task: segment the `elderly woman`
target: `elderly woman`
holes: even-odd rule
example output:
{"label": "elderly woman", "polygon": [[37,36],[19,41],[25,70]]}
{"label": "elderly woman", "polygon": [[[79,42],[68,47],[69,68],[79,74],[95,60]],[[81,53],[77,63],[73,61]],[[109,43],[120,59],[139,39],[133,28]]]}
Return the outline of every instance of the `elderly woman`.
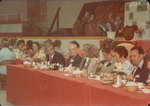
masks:
{"label": "elderly woman", "polygon": [[89,75],[89,73],[95,74],[98,60],[99,49],[97,48],[98,47],[92,44],[86,44],[84,45],[83,46],[84,58],[82,60],[80,65],[80,69],[83,70],[87,71]]}
{"label": "elderly woman", "polygon": [[45,54],[43,50],[41,50],[40,45],[38,42],[33,42],[32,46],[33,52],[33,57],[32,57],[35,61],[38,60],[36,61],[41,60],[46,60],[46,58]]}
{"label": "elderly woman", "polygon": [[15,56],[12,51],[10,51],[9,47],[8,49],[9,43],[8,45],[9,41],[7,38],[3,38],[1,41],[2,50],[1,48],[0,53],[0,89],[5,89],[6,87],[6,76],[7,74],[6,69],[6,65],[9,64],[15,64],[16,60],[15,62]]}

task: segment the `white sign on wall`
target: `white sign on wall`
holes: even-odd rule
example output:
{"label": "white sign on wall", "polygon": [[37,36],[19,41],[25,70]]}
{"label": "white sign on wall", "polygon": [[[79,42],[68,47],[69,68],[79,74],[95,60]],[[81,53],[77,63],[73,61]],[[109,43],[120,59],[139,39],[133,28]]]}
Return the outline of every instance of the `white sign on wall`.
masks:
{"label": "white sign on wall", "polygon": [[150,28],[148,28],[148,24],[150,21],[150,7],[149,3],[143,0],[143,2],[141,1],[129,2],[125,3],[125,16],[124,20],[125,19],[124,23],[125,27],[127,25],[132,26],[130,25],[136,24],[139,28],[144,29],[144,31],[142,35],[142,37],[138,36],[139,35],[134,36],[134,40],[150,40]]}

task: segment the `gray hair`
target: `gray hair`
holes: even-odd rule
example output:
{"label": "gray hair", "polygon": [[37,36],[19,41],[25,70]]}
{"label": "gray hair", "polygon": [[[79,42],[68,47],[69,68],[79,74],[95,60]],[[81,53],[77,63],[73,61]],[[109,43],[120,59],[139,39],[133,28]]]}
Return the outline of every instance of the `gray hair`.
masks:
{"label": "gray hair", "polygon": [[84,44],[83,46],[83,50],[85,53],[86,57],[93,58],[98,58],[99,54],[99,50],[97,46],[93,44]]}

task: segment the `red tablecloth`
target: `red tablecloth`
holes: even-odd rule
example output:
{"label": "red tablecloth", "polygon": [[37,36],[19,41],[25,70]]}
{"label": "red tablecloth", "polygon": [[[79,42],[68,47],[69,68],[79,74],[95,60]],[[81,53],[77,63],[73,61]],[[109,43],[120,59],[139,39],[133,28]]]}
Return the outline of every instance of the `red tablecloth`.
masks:
{"label": "red tablecloth", "polygon": [[28,104],[33,105],[43,105],[56,106],[60,105],[69,106],[75,106],[79,105],[86,106],[105,106],[114,104],[115,105],[119,105],[124,106],[122,105],[134,106],[132,105],[139,106],[147,106],[148,103],[150,103],[150,94],[137,93],[137,92],[133,93],[129,92],[126,90],[122,88],[114,88],[111,86],[101,84],[99,81],[89,80],[85,78],[79,78],[65,77],[63,72],[53,71],[45,71],[37,70],[29,68],[25,68],[22,66],[18,65],[8,65],[7,68],[7,100],[12,103],[21,105],[20,104],[24,105]]}
{"label": "red tablecloth", "polygon": [[89,98],[90,96],[89,102],[90,106],[96,105],[99,104],[104,104],[105,106],[107,105],[109,106],[113,104],[116,104],[120,106],[145,106],[143,105],[147,106],[148,103],[150,103],[150,94],[145,94],[141,92],[140,93],[134,92],[129,92],[124,88],[115,88],[109,85],[104,85],[102,84],[98,81],[89,81],[87,84],[87,85],[89,89]]}
{"label": "red tablecloth", "polygon": [[38,73],[40,81],[40,104],[43,105],[47,105],[51,104],[52,106],[57,105],[65,104],[66,105],[71,106],[71,104],[77,105],[81,105],[86,104],[86,100],[83,100],[86,98],[84,82],[80,79],[74,79],[70,77],[67,77],[63,76],[63,73],[57,72],[43,71],[39,71]]}
{"label": "red tablecloth", "polygon": [[87,104],[85,88],[84,83],[82,80],[83,79],[78,79],[70,77],[65,77],[64,74],[56,71],[55,72],[49,71],[44,71],[36,70],[29,68],[24,68],[23,66],[19,65],[8,65],[7,68],[7,100],[12,103],[14,104],[21,105],[23,104],[24,105],[28,104],[33,105],[52,105],[50,106],[65,104],[69,106],[71,106],[71,104],[78,105],[85,105]]}
{"label": "red tablecloth", "polygon": [[14,104],[25,104],[23,105],[32,104],[39,104],[39,96],[37,92],[38,91],[40,90],[38,85],[39,83],[36,76],[37,76],[37,75],[36,71],[34,71],[31,69],[29,69],[17,66],[8,66],[7,69],[7,100],[13,103]]}

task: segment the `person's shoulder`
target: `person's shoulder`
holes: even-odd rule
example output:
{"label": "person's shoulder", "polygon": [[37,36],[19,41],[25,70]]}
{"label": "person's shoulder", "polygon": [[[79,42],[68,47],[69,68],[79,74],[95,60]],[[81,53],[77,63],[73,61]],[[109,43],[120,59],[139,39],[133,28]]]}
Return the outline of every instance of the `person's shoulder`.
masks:
{"label": "person's shoulder", "polygon": [[144,67],[140,70],[140,74],[147,75],[150,73],[150,70],[145,67]]}
{"label": "person's shoulder", "polygon": [[0,51],[0,53],[6,53],[10,52],[9,48],[2,48]]}
{"label": "person's shoulder", "polygon": [[58,56],[59,56],[63,57],[64,56],[60,53],[56,51],[55,50],[55,55]]}

